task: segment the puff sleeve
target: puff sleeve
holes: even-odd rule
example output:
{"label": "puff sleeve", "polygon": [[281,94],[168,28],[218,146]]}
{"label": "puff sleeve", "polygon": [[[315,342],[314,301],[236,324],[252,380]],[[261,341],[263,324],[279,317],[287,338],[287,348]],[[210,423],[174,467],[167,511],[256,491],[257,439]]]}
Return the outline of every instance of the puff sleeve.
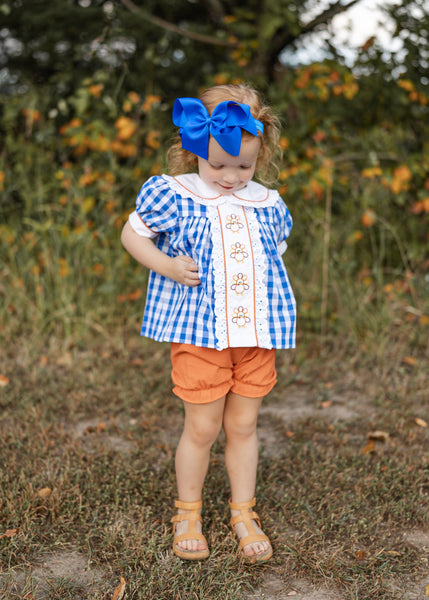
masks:
{"label": "puff sleeve", "polygon": [[292,218],[290,213],[285,203],[280,196],[274,208],[276,216],[275,225],[279,253],[282,254],[286,251],[287,245],[286,238],[289,237],[293,224]]}
{"label": "puff sleeve", "polygon": [[177,223],[177,207],[175,199],[175,192],[170,187],[167,181],[162,176],[156,176],[149,179],[145,182],[140,190],[136,200],[136,210],[129,215],[129,223],[136,233],[144,237],[153,239],[159,234],[172,232]]}

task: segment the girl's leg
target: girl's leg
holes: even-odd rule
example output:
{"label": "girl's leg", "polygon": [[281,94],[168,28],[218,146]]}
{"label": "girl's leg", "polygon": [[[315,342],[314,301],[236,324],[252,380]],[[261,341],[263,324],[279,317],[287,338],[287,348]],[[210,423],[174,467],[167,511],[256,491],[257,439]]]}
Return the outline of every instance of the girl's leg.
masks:
{"label": "girl's leg", "polygon": [[[247,398],[231,392],[226,397],[223,422],[226,438],[225,460],[231,487],[231,495],[233,503],[247,502],[253,498],[255,494],[256,476],[258,459],[257,419],[262,398]],[[264,541],[246,545],[243,549],[244,554],[252,556],[266,552],[270,546],[269,542]],[[249,534],[244,523],[236,523],[235,529],[237,535],[240,539]],[[253,520],[254,527],[257,533],[263,533]],[[240,511],[231,511],[232,516],[238,515]]]}
{"label": "girl's leg", "polygon": [[[208,469],[211,448],[219,433],[222,426],[222,421],[225,402],[225,396],[216,401],[206,404],[192,404],[184,401],[185,417],[184,428],[176,452],[176,457],[175,461],[178,495],[179,500],[186,502],[195,502],[201,499],[204,480]],[[201,541],[193,540],[187,540],[177,543],[182,549],[191,551],[202,550],[206,547]],[[177,524],[176,530],[177,534],[186,533],[188,529],[188,520]],[[180,514],[187,511],[179,510]]]}

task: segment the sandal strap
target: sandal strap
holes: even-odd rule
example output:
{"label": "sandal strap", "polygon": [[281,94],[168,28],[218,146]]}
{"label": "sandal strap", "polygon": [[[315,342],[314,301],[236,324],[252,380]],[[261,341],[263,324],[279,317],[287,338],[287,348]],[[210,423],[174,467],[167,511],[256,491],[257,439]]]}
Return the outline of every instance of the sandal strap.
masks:
{"label": "sandal strap", "polygon": [[178,542],[190,540],[199,540],[207,544],[207,540],[203,534],[195,531],[191,532],[188,532],[174,536],[174,544],[177,544]]}
{"label": "sandal strap", "polygon": [[229,505],[230,509],[235,510],[244,510],[255,507],[256,501],[256,497],[254,497],[254,498],[248,501],[237,503],[233,503],[232,500],[233,499],[229,500]]}
{"label": "sandal strap", "polygon": [[256,502],[256,497],[248,501],[237,503],[233,503],[232,500],[229,500],[229,505],[231,510],[238,510],[242,514],[231,517],[230,522],[233,527],[238,523],[244,522],[249,534],[257,534],[251,521],[254,520],[261,528],[261,522],[258,514],[254,511],[249,510],[255,506]]}
{"label": "sandal strap", "polygon": [[171,518],[171,521],[174,525],[174,534],[176,530],[176,524],[183,521],[189,521],[188,531],[184,539],[198,539],[194,536],[198,536],[196,529],[196,522],[198,521],[202,523],[202,518],[198,510],[202,507],[202,500],[194,502],[186,502],[178,500],[175,500],[175,507],[187,512],[177,514]]}
{"label": "sandal strap", "polygon": [[245,512],[233,517],[231,517],[230,522],[232,527],[238,523],[243,522],[250,533],[254,531],[254,526],[250,521],[255,520],[259,527],[261,527],[261,523],[259,515],[253,511],[251,512]]}
{"label": "sandal strap", "polygon": [[202,508],[202,500],[197,501],[193,502],[187,502],[176,499],[174,503],[175,507],[177,508],[191,511],[192,510],[196,510]]}
{"label": "sandal strap", "polygon": [[185,521],[189,521],[193,523],[199,520],[202,524],[202,518],[200,514],[196,511],[189,511],[186,513],[178,514],[174,516],[171,518],[171,522],[174,523]]}
{"label": "sandal strap", "polygon": [[243,537],[243,538],[239,540],[238,551],[240,552],[244,546],[250,544],[263,541],[266,541],[270,543],[270,541],[267,535],[263,534],[260,534],[254,533]]}

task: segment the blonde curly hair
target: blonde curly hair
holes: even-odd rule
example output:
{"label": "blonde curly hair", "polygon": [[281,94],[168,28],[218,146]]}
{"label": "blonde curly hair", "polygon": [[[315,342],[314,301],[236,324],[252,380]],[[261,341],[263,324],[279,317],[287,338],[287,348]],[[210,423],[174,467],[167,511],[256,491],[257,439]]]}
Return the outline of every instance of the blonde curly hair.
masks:
{"label": "blonde curly hair", "polygon": [[[202,92],[199,97],[210,114],[219,103],[225,101],[233,101],[249,105],[253,117],[264,124],[264,133],[258,132],[258,136],[261,140],[261,147],[257,161],[255,174],[262,183],[268,184],[273,182],[277,178],[279,169],[274,157],[279,148],[280,122],[273,112],[271,108],[264,103],[259,92],[247,85],[241,84],[225,84],[211,87]],[[198,159],[196,155],[182,148],[180,137],[178,133],[167,154],[169,173],[174,176],[185,173],[197,171]],[[249,133],[243,130],[241,136],[254,137]]]}

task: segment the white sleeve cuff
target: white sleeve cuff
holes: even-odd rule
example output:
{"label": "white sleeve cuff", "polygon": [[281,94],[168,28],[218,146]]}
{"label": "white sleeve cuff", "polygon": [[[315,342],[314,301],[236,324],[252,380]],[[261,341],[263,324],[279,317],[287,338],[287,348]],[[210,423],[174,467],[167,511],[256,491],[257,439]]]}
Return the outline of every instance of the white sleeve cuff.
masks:
{"label": "white sleeve cuff", "polygon": [[284,241],[279,244],[278,245],[278,250],[280,255],[284,254],[287,248],[287,243],[288,242]]}
{"label": "white sleeve cuff", "polygon": [[133,230],[139,235],[143,237],[153,239],[158,235],[146,226],[138,215],[136,211],[135,211],[129,215],[129,222]]}

